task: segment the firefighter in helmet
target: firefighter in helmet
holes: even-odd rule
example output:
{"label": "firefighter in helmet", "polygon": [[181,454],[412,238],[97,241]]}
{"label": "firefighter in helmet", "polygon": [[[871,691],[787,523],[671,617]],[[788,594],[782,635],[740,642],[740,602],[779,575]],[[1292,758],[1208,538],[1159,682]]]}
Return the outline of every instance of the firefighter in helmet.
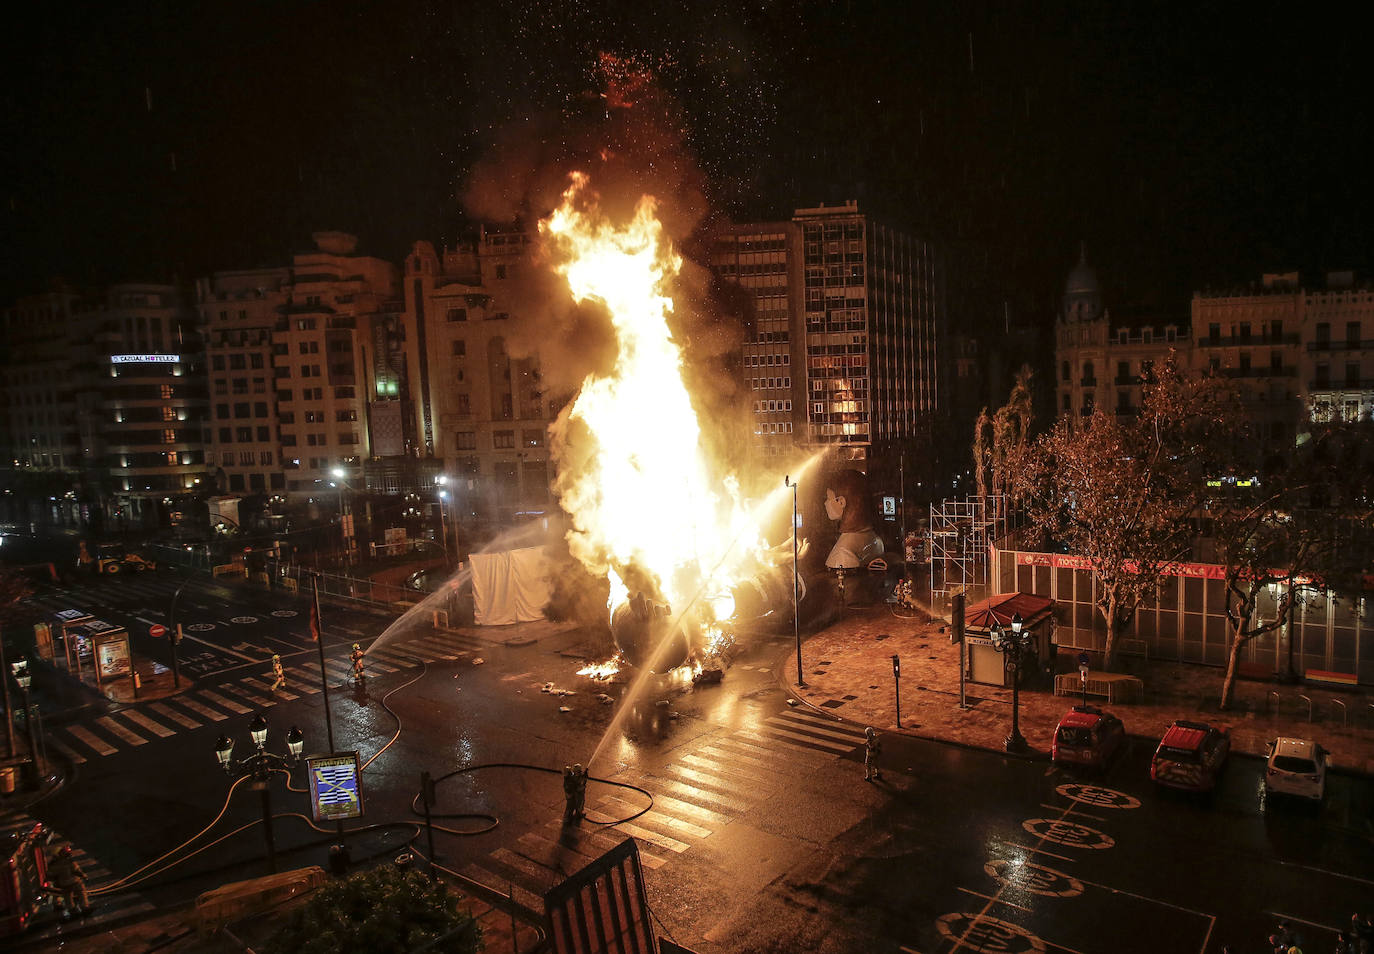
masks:
{"label": "firefighter in helmet", "polygon": [[364,653],[357,642],[352,645],[351,657],[353,668],[353,675],[355,684],[364,682],[366,676],[364,666]]}
{"label": "firefighter in helmet", "polygon": [[89,913],[91,909],[87,892],[85,875],[74,856],[70,845],[63,845],[47,868],[50,885],[61,895],[65,918],[78,910],[83,916]]}

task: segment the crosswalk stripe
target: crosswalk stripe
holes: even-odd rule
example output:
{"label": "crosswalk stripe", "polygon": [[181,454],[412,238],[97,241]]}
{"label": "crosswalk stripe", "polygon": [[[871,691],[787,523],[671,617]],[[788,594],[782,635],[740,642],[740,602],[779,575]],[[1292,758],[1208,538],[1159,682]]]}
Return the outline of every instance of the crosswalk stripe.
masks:
{"label": "crosswalk stripe", "polygon": [[407,645],[411,645],[453,656],[461,655],[465,650],[447,640],[434,636],[422,636],[407,642]]}
{"label": "crosswalk stripe", "polygon": [[[244,677],[239,681],[245,684],[260,692],[272,693],[271,684],[263,680],[260,680],[254,677]],[[298,698],[298,696],[284,687],[275,691],[274,699],[288,701]]]}
{"label": "crosswalk stripe", "polygon": [[541,896],[554,882],[556,877],[552,870],[504,847],[500,847],[489,853],[487,857],[526,876]]}
{"label": "crosswalk stripe", "polygon": [[[549,832],[557,832],[556,839],[558,844],[568,846],[575,845],[577,850],[587,852],[595,852],[598,857],[621,843],[624,839],[610,837],[597,828],[564,826],[560,819],[553,819],[544,826]],[[666,863],[666,859],[658,856],[652,848],[640,845],[640,856],[643,866],[652,870],[658,869]]]}
{"label": "crosswalk stripe", "polygon": [[761,731],[769,733],[769,736],[761,735],[746,731],[742,733],[746,736],[764,740],[771,736],[784,743],[795,746],[800,743],[809,746],[815,747],[838,754],[845,754],[855,750],[857,744],[841,744],[778,728],[765,726]]}
{"label": "crosswalk stripe", "polygon": [[774,760],[764,757],[763,751],[754,746],[727,745],[722,741],[702,748],[696,754],[744,764],[751,768],[774,770]]}
{"label": "crosswalk stripe", "polygon": [[68,759],[74,763],[79,764],[88,761],[85,757],[68,746],[50,732],[46,742],[54,747]]}
{"label": "crosswalk stripe", "polygon": [[406,650],[416,659],[426,662],[436,662],[442,659],[446,661],[453,661],[458,657],[446,657],[427,648],[413,643],[409,643],[405,645]]}
{"label": "crosswalk stripe", "polygon": [[514,896],[514,900],[525,908],[536,911],[544,910],[542,896],[534,894],[522,885],[516,884],[510,879],[491,872],[475,863],[469,863],[460,871],[463,875],[505,895],[509,887]]}
{"label": "crosswalk stripe", "polygon": [[276,700],[259,695],[240,685],[232,683],[221,683],[218,689],[230,693],[251,703],[254,707],[259,709],[271,707],[275,704]]}
{"label": "crosswalk stripe", "polygon": [[[635,823],[655,824],[659,826],[673,829],[699,839],[707,837],[713,832],[684,820],[651,808],[651,810],[633,819]],[[615,796],[608,796],[598,802],[598,809],[605,812],[611,812],[625,816],[633,815],[641,806],[636,806]]]}
{"label": "crosswalk stripe", "polygon": [[714,794],[719,793],[716,797],[729,797],[739,791],[739,787],[713,773],[709,773],[678,764],[673,764],[664,768],[669,772],[699,789],[704,789]]}
{"label": "crosswalk stripe", "polygon": [[727,775],[750,781],[754,784],[773,780],[777,777],[777,773],[765,770],[756,765],[751,765],[727,756],[714,758],[698,753],[692,753],[681,757],[678,762],[718,775]]}
{"label": "crosswalk stripe", "polygon": [[65,731],[89,747],[99,755],[110,755],[118,750],[83,726],[73,725],[65,727]]}
{"label": "crosswalk stripe", "polygon": [[201,695],[208,700],[216,705],[226,708],[231,712],[237,714],[245,714],[251,711],[250,709],[209,689],[201,690]]}
{"label": "crosswalk stripe", "polygon": [[173,709],[169,706],[160,702],[154,702],[147,707],[161,716],[177,723],[186,728],[191,729],[200,728],[201,723]]}
{"label": "crosswalk stripe", "polygon": [[377,650],[369,652],[369,658],[380,657],[397,666],[403,669],[415,668],[419,663],[419,660],[414,657],[391,650]]}
{"label": "crosswalk stripe", "polygon": [[719,827],[728,824],[731,820],[730,816],[666,795],[660,792],[654,792],[655,805],[680,816],[687,816],[701,822]]}
{"label": "crosswalk stripe", "polygon": [[571,845],[561,841],[551,841],[532,831],[523,833],[517,840],[526,856],[547,868],[561,878],[565,878],[578,871],[595,860],[596,856],[584,853]]}
{"label": "crosswalk stripe", "polygon": [[116,721],[112,716],[103,716],[96,719],[95,722],[124,741],[132,745],[142,745],[149,741]]}
{"label": "crosswalk stripe", "polygon": [[707,790],[685,782],[663,776],[655,776],[658,786],[674,793],[674,796],[690,803],[714,810],[722,809],[736,814],[742,813],[753,807],[752,803],[742,801],[726,794]]}
{"label": "crosswalk stripe", "polygon": [[175,700],[178,704],[192,711],[213,721],[228,719],[228,714],[208,707],[188,696],[183,696]]}
{"label": "crosswalk stripe", "polygon": [[369,654],[364,659],[365,671],[377,671],[383,673],[393,673],[399,670],[392,666]]}
{"label": "crosswalk stripe", "polygon": [[171,729],[135,710],[131,709],[123,711],[119,714],[143,728],[153,732],[159,736],[164,738],[175,734],[175,730]]}
{"label": "crosswalk stripe", "polygon": [[766,720],[765,725],[773,725],[804,732],[820,734],[828,737],[852,742],[856,745],[862,744],[865,737],[862,731],[846,731],[839,729],[838,724],[831,722],[818,723],[811,720],[790,719],[784,715],[774,717]]}
{"label": "crosswalk stripe", "polygon": [[621,831],[638,839],[645,841],[676,853],[680,853],[687,850],[689,845],[667,836],[649,830],[630,822],[623,822],[611,827],[618,831]]}
{"label": "crosswalk stripe", "polygon": [[317,693],[321,690],[317,684],[319,676],[317,669],[302,666],[286,670],[286,674],[292,680],[292,684],[299,690],[306,693]]}

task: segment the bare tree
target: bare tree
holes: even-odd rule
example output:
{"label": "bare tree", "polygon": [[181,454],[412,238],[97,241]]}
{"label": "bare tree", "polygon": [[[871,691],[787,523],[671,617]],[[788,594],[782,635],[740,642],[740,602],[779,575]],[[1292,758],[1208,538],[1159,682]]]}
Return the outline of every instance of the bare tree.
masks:
{"label": "bare tree", "polygon": [[1032,386],[1033,372],[1029,365],[1023,365],[1017,373],[1006,404],[990,416],[986,407],[982,409],[975,423],[972,452],[977,493],[981,496],[1006,493],[1009,489],[1008,466],[1010,461],[1018,459],[1023,454],[1030,439],[1033,397]]}
{"label": "bare tree", "polygon": [[1054,428],[1008,463],[1015,494],[1033,524],[1047,538],[1088,559],[1097,585],[1097,605],[1106,625],[1104,668],[1114,668],[1119,636],[1129,628],[1142,601],[1153,595],[1168,567],[1189,557],[1197,534],[1193,519],[1205,496],[1206,477],[1216,468],[1216,449],[1226,444],[1217,437],[1242,429],[1245,418],[1232,392],[1217,379],[1193,377],[1181,373],[1172,359],[1142,386],[1142,405],[1135,415],[1110,414],[1100,409],[1084,420],[1061,417]]}
{"label": "bare tree", "polygon": [[1370,500],[1370,425],[1366,422],[1347,426],[1340,424],[1317,426],[1285,460],[1283,468],[1267,473],[1245,500],[1217,500],[1212,507],[1212,533],[1219,562],[1224,566],[1229,645],[1219,707],[1230,708],[1241,653],[1250,642],[1267,634],[1282,631],[1305,599],[1349,598],[1360,590],[1372,560]]}

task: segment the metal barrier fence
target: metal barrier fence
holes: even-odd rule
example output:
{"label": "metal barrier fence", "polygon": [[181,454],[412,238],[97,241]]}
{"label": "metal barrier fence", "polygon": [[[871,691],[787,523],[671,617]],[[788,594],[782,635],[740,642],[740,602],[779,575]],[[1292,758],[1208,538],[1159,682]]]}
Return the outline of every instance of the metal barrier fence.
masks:
{"label": "metal barrier fence", "polygon": [[322,572],[295,564],[279,564],[269,563],[264,578],[267,586],[280,586],[284,589],[306,595],[312,592],[312,578],[317,578],[320,596],[383,609],[399,609],[404,604],[417,604],[427,595],[407,587],[379,582],[369,579]]}

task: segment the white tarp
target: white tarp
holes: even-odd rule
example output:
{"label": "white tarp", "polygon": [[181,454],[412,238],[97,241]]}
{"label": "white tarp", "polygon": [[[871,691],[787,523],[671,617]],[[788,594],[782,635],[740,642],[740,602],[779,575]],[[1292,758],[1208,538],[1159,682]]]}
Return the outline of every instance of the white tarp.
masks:
{"label": "white tarp", "polygon": [[544,619],[544,608],[552,597],[546,557],[543,546],[493,553],[470,553],[471,581],[474,603],[474,618],[477,625],[503,625]]}

